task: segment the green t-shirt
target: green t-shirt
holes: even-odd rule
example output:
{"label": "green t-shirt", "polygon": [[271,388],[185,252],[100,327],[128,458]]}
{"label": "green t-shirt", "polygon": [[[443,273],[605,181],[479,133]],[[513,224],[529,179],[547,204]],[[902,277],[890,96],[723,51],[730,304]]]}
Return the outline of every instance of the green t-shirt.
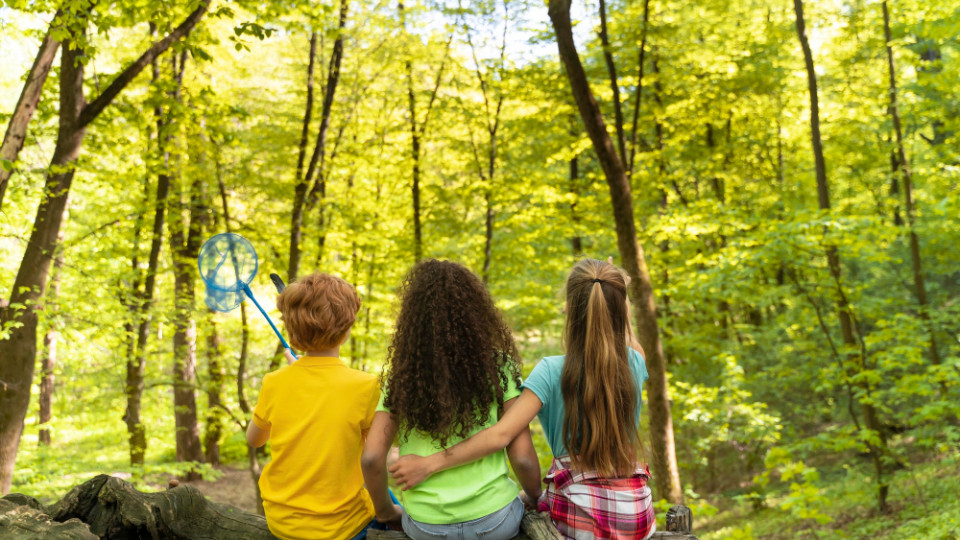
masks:
{"label": "green t-shirt", "polygon": [[[416,521],[432,524],[448,524],[469,521],[488,515],[508,505],[517,497],[519,490],[516,484],[509,478],[505,450],[472,462],[434,474],[415,487],[403,492],[401,501],[405,511]],[[428,435],[418,431],[411,431],[405,440],[401,437],[399,451],[401,456],[411,454],[421,456],[429,456],[444,449]],[[496,423],[499,414],[495,403],[491,408],[487,422],[471,431],[472,435]],[[504,395],[505,402],[520,395],[520,390],[508,375],[509,383]],[[449,448],[464,439],[453,436],[446,441]],[[382,394],[376,411],[389,412],[384,406]]]}

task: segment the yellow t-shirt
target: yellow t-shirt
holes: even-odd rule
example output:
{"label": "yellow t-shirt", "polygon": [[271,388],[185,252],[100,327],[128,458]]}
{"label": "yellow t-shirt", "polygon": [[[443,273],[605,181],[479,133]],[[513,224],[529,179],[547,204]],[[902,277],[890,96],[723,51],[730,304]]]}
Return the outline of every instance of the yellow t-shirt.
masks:
{"label": "yellow t-shirt", "polygon": [[379,399],[379,385],[375,376],[349,368],[336,358],[305,357],[264,377],[253,420],[259,428],[270,431],[272,460],[263,469],[259,483],[268,525],[272,533],[282,539],[350,539],[374,518],[373,505],[364,485],[360,464],[361,451]]}

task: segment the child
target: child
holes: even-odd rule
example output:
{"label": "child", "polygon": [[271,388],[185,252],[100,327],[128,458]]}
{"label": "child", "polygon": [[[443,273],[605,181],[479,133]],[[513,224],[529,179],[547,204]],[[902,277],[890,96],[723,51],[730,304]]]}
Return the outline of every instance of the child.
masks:
{"label": "child", "polygon": [[[386,490],[386,458],[391,443],[399,431],[400,455],[432,455],[495,423],[502,413],[511,409],[520,393],[519,359],[513,339],[482,282],[465,267],[451,262],[431,260],[418,263],[405,280],[400,311],[390,351],[390,368],[385,376],[384,397],[378,406],[362,457],[363,473],[374,503],[385,507],[389,502]],[[517,535],[524,510],[516,485],[509,479],[503,450],[504,446],[522,487],[534,498],[541,493],[539,464],[528,429],[524,426],[497,450],[460,462],[459,466],[437,474],[404,494],[403,531],[413,539],[459,538],[509,539]]]}
{"label": "child", "polygon": [[642,386],[648,375],[641,354],[627,345],[630,338],[625,279],[622,273],[610,263],[587,259],[574,266],[566,283],[565,356],[545,357],[531,373],[518,400],[496,425],[442,453],[423,458],[404,457],[389,470],[402,488],[410,489],[428,476],[503,448],[516,434],[525,430],[534,417],[538,415],[554,456],[553,464],[546,479],[547,489],[539,504],[542,510],[548,510],[560,533],[567,538],[645,539],[656,530],[650,490],[646,485],[649,476],[637,460],[641,445],[638,434]]}
{"label": "child", "polygon": [[[293,363],[265,376],[247,436],[248,443],[257,448],[272,439],[272,459],[263,470],[259,483],[269,530],[280,539],[342,539],[363,538],[374,516],[374,507],[364,486],[359,464],[361,450],[379,398],[378,382],[375,376],[348,368],[339,359],[339,348],[348,338],[361,302],[351,285],[340,278],[325,274],[313,274],[290,284],[278,297],[277,304],[293,347],[307,352]],[[399,521],[400,509],[392,505],[377,512],[388,521]]]}

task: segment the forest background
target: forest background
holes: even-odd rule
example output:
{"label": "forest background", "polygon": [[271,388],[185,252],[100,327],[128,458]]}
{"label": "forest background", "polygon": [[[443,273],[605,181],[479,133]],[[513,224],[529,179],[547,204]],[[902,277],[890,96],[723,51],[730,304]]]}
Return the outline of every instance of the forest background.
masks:
{"label": "forest background", "polygon": [[5,0],[0,9],[0,124],[6,127],[0,171],[0,487],[52,500],[96,472],[117,472],[147,489],[171,474],[213,480],[233,467],[256,473],[267,456],[247,449],[242,434],[263,375],[281,364],[275,338],[249,306],[225,315],[205,308],[195,255],[206,236],[230,230],[251,239],[261,258],[254,291],[272,308],[271,271],[289,279],[317,270],[338,274],[355,284],[365,303],[342,357],[357,368],[379,373],[390,340],[398,285],[415,260],[430,256],[460,261],[482,276],[515,332],[527,368],[561,348],[563,278],[579,256],[612,257],[630,272],[638,335],[652,367],[644,419],[658,498],[694,507],[696,530],[704,538],[960,538],[960,319],[959,134],[960,118],[960,8],[950,1],[600,0],[571,4],[492,0],[465,2],[190,2]]}

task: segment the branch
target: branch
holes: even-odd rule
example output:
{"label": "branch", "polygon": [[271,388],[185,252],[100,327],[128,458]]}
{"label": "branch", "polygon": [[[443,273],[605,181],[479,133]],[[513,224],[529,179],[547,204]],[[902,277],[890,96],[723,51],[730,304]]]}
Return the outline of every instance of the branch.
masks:
{"label": "branch", "polygon": [[429,101],[427,107],[423,122],[421,123],[419,131],[422,136],[426,131],[431,111],[437,96],[446,62],[449,58],[449,54],[453,37],[452,31],[447,42],[444,56],[440,66],[432,93]]}
{"label": "branch", "polygon": [[649,0],[645,0],[641,42],[638,55],[638,80],[636,92],[631,131],[629,163],[626,164],[628,177],[632,178],[634,167],[637,144],[638,122],[638,117],[641,105],[641,99],[644,70],[644,60],[648,29],[649,15]]}
{"label": "branch", "polygon": [[164,38],[154,44],[115,78],[102,94],[82,108],[78,120],[78,128],[86,127],[115,99],[124,88],[138,76],[140,72],[168,49],[175,42],[189,34],[209,8],[212,0],[201,0],[200,4],[180,25]]}

